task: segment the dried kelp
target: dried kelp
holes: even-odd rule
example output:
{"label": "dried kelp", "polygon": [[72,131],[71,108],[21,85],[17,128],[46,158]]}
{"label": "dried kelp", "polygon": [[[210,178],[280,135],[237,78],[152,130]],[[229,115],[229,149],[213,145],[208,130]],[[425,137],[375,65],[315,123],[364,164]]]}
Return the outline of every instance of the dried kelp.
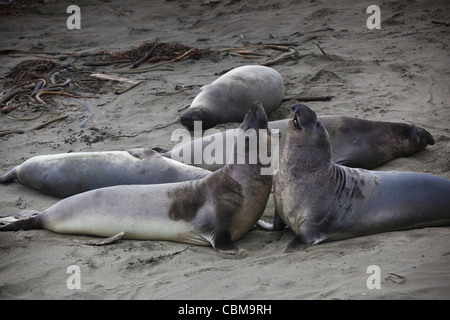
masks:
{"label": "dried kelp", "polygon": [[153,63],[163,61],[177,61],[180,57],[185,58],[200,59],[204,53],[204,51],[200,49],[191,47],[176,43],[174,44],[163,43],[158,41],[147,43],[145,43],[136,48],[120,52],[111,52],[103,50],[104,58],[97,60],[88,62],[86,65],[95,66],[100,66],[127,63],[132,63],[134,67],[142,63]]}

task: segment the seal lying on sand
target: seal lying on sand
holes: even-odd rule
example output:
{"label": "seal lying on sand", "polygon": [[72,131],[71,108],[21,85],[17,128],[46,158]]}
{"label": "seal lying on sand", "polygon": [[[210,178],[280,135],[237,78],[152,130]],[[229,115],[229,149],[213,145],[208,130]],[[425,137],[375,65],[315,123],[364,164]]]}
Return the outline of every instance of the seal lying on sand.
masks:
{"label": "seal lying on sand", "polygon": [[190,106],[186,111],[182,113],[180,121],[185,126],[192,130],[194,129],[194,121],[202,121],[202,129],[205,130],[221,123],[234,122],[242,122],[249,107],[256,100],[261,101],[267,114],[269,114],[280,106],[284,93],[284,89],[283,80],[280,74],[274,69],[268,67],[257,65],[249,65],[236,68],[223,75],[210,84],[202,87],[200,93],[195,97]]}
{"label": "seal lying on sand", "polygon": [[47,194],[59,197],[66,197],[87,191],[110,186],[137,184],[156,184],[196,180],[204,177],[212,172],[206,170],[186,165],[176,161],[163,157],[151,149],[133,149],[128,151],[90,152],[60,154],[37,156],[30,159],[9,171],[4,175],[0,177],[0,182],[4,183],[16,180],[22,184]]}
{"label": "seal lying on sand", "polygon": [[[430,133],[424,129],[408,123],[373,121],[344,116],[323,116],[318,118],[327,129],[331,140],[333,161],[338,164],[359,168],[372,169],[398,157],[408,156],[425,149],[427,145],[434,145],[434,139]],[[213,171],[223,167],[229,154],[225,150],[229,138],[234,139],[233,129],[190,141],[185,143],[181,142],[171,150],[162,152],[161,154],[172,159]],[[206,161],[204,156],[200,162],[194,161],[194,152],[200,150],[203,154],[207,148],[213,149],[214,143],[221,140],[217,147],[223,156],[218,162],[211,163]],[[277,129],[281,131],[280,150],[282,150],[286,136],[286,127],[289,119],[269,122],[269,129]]]}
{"label": "seal lying on sand", "polygon": [[[275,229],[284,228],[284,223],[297,234],[288,247],[287,251],[303,249],[327,240],[337,240],[383,232],[423,227],[450,225],[450,180],[430,174],[407,172],[390,172],[370,171],[362,169],[353,169],[333,163],[330,139],[327,131],[311,109],[303,105],[295,105],[291,108],[295,113],[294,119],[288,122],[286,141],[280,158],[279,169],[274,178],[274,192],[276,213],[281,219],[275,220]],[[268,227],[263,223],[258,224],[263,227]]]}
{"label": "seal lying on sand", "polygon": [[[229,164],[219,171],[210,174],[203,179],[169,184],[117,186],[93,190],[64,199],[42,212],[26,210],[0,219],[0,231],[10,231],[24,229],[44,229],[67,234],[86,234],[108,237],[123,231],[127,232],[125,238],[133,239],[166,240],[202,245],[211,245],[217,251],[235,255],[238,251],[233,242],[249,231],[263,214],[272,186],[272,175],[261,175],[262,163],[255,164]],[[261,103],[254,103],[250,109],[240,127],[243,131],[253,133],[261,142],[271,133],[267,126],[267,117]],[[244,156],[249,157],[249,144],[246,143]],[[236,154],[243,152],[236,147]]]}

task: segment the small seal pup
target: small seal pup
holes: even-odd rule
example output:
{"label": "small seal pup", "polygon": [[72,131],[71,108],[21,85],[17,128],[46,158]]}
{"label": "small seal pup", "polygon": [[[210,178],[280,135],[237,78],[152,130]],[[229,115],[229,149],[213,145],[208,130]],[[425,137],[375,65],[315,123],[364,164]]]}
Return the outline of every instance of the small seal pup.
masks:
{"label": "small seal pup", "polygon": [[[23,229],[45,229],[60,233],[93,235],[109,237],[123,231],[127,232],[125,238],[133,239],[166,240],[201,245],[211,245],[216,251],[229,254],[236,254],[238,250],[233,242],[249,231],[263,214],[272,186],[272,175],[261,175],[262,164],[258,161],[254,164],[228,164],[223,168],[199,180],[167,184],[117,186],[93,190],[64,199],[42,212],[29,210],[22,211],[0,219],[0,231],[11,231]],[[257,102],[252,105],[240,127],[243,134],[251,133],[257,136],[259,142],[266,140],[269,145],[272,141],[266,137],[272,134],[267,126],[267,117],[261,104]],[[245,150],[240,150],[235,143],[235,153],[249,157],[249,143],[245,143]]]}
{"label": "small seal pup", "polygon": [[181,114],[180,122],[192,131],[194,128],[194,121],[202,121],[202,129],[206,130],[218,124],[230,122],[242,122],[250,105],[257,100],[262,103],[267,114],[275,110],[280,106],[284,93],[284,86],[282,76],[273,68],[257,65],[248,65],[235,68],[221,76],[210,84],[202,87],[200,92],[194,99],[188,109]]}
{"label": "small seal pup", "polygon": [[12,169],[0,177],[0,182],[4,183],[16,180],[22,184],[50,195],[63,198],[87,191],[110,186],[137,184],[156,184],[196,180],[204,177],[212,172],[199,168],[189,166],[162,156],[154,150],[146,148],[123,151],[88,152],[45,155],[33,157]]}
{"label": "small seal pup", "polygon": [[422,227],[443,226],[450,224],[450,180],[430,174],[407,172],[394,172],[370,171],[362,169],[353,169],[333,163],[331,146],[328,132],[312,110],[303,105],[295,105],[291,107],[295,114],[294,118],[288,124],[286,141],[280,159],[278,171],[274,178],[275,209],[281,220],[275,220],[275,229],[281,229],[284,223],[297,234],[288,246],[286,252],[300,250],[327,240],[338,240],[378,233]]}
{"label": "small seal pup", "polygon": [[[375,168],[391,160],[399,157],[408,156],[425,149],[427,145],[434,145],[434,139],[430,133],[422,128],[405,122],[387,122],[366,120],[353,117],[328,115],[319,117],[319,119],[326,127],[331,139],[333,161],[338,164],[353,167],[369,169]],[[162,151],[162,155],[184,163],[189,164],[209,170],[214,171],[223,167],[229,155],[226,150],[228,139],[235,137],[232,129],[227,131],[206,136],[186,142],[181,142],[169,151]],[[219,150],[224,157],[215,162],[204,161],[206,157],[202,157],[201,162],[195,162],[194,155],[197,149],[203,154],[207,148]],[[277,129],[281,131],[280,150],[282,150],[286,136],[286,129],[289,119],[268,122],[270,129]]]}

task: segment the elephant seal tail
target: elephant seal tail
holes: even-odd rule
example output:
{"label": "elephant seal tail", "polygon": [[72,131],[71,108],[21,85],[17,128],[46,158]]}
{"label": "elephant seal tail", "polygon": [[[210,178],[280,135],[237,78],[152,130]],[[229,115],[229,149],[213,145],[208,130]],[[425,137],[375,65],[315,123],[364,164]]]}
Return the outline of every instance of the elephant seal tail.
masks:
{"label": "elephant seal tail", "polygon": [[17,178],[16,169],[15,167],[14,169],[12,169],[7,172],[2,176],[0,176],[0,183],[5,183],[13,181]]}
{"label": "elephant seal tail", "polygon": [[4,217],[0,217],[0,231],[14,231],[23,230],[38,229],[42,229],[42,223],[41,216],[42,212],[33,210],[23,210]]}

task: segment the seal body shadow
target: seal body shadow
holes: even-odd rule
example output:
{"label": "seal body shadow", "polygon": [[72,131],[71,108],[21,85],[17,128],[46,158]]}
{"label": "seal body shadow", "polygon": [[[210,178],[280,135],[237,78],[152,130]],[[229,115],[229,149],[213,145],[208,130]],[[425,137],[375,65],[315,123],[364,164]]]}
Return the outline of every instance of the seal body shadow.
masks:
{"label": "seal body shadow", "polygon": [[441,177],[428,174],[408,172],[384,172],[350,168],[333,163],[330,140],[326,129],[310,109],[302,105],[296,105],[292,107],[295,114],[294,119],[289,122],[286,141],[280,158],[279,169],[274,178],[274,191],[276,211],[285,224],[297,234],[288,246],[287,251],[300,250],[327,240],[339,240],[377,233],[423,227],[445,226],[450,224],[450,180]]}

